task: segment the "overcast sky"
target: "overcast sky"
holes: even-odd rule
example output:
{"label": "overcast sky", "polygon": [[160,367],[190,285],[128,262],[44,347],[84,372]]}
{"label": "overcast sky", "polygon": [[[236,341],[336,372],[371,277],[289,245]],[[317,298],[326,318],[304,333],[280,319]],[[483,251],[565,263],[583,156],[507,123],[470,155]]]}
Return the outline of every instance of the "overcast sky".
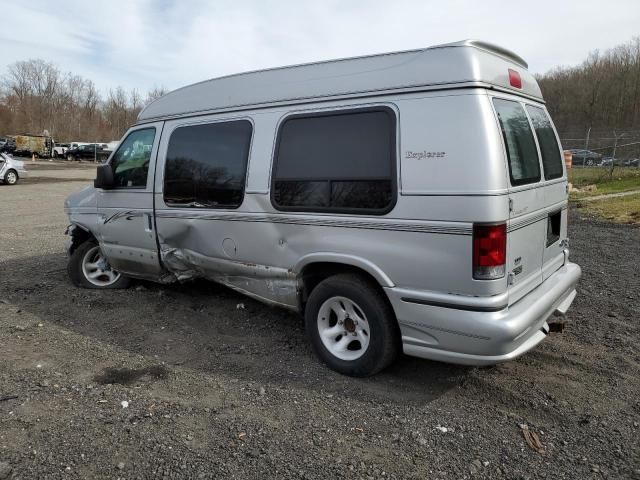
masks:
{"label": "overcast sky", "polygon": [[62,71],[70,71],[93,80],[102,92],[117,85],[146,91],[155,86],[164,86],[171,89],[208,78],[250,70],[327,59],[416,48],[470,38],[486,40],[505,46],[525,58],[534,73],[542,73],[556,66],[578,64],[594,49],[607,50],[640,34],[640,0],[538,0],[534,1],[464,0],[315,0],[248,1],[196,0],[0,0],[0,75],[5,73],[7,65],[19,60],[39,58],[52,62]]}

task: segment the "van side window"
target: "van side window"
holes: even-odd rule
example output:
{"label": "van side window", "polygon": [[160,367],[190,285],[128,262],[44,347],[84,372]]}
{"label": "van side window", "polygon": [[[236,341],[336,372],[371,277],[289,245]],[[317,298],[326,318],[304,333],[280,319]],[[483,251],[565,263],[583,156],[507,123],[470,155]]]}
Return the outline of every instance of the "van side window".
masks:
{"label": "van side window", "polygon": [[390,109],[377,108],[292,117],[286,120],[279,129],[272,179],[272,202],[279,210],[358,213],[364,212],[382,214],[387,212],[394,206],[396,191],[395,115]]}
{"label": "van side window", "polygon": [[114,184],[116,188],[145,188],[147,183],[147,179],[152,148],[155,136],[155,128],[146,128],[131,132],[122,143],[114,155],[110,163],[114,173]]}
{"label": "van side window", "polygon": [[164,181],[164,202],[170,206],[180,206],[210,208],[238,208],[243,200],[248,158],[253,125],[247,120],[225,122],[178,127],[170,136],[167,152]]}
{"label": "van side window", "polygon": [[511,183],[514,186],[522,185],[539,181],[541,177],[537,149],[528,119],[523,108],[518,102],[494,98],[493,100],[498,117],[507,153]]}
{"label": "van side window", "polygon": [[555,133],[550,120],[548,116],[542,108],[527,105],[527,110],[530,116],[539,145],[541,154],[545,179],[549,180],[562,177],[563,173],[562,157]]}

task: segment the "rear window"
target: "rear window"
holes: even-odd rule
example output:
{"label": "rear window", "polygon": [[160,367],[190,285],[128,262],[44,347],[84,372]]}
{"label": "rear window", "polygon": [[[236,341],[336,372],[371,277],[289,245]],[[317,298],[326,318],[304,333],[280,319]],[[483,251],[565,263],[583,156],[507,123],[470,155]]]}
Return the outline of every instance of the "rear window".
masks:
{"label": "rear window", "polygon": [[538,182],[541,177],[538,156],[535,142],[525,110],[518,102],[494,98],[494,103],[505,144],[508,161],[511,184],[515,186]]}
{"label": "rear window", "polygon": [[562,159],[557,139],[550,120],[545,111],[541,108],[528,105],[527,110],[531,119],[541,152],[545,180],[549,180],[562,177],[563,173]]}

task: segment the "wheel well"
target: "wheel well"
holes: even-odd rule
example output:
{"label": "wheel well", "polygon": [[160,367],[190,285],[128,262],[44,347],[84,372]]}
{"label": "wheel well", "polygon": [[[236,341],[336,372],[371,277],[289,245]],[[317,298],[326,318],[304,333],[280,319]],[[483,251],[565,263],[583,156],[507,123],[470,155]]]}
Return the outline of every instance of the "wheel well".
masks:
{"label": "wheel well", "polygon": [[304,313],[304,307],[314,288],[321,282],[327,278],[337,274],[350,273],[363,277],[372,285],[377,288],[387,301],[389,301],[382,287],[374,276],[361,268],[352,265],[328,262],[317,262],[305,266],[302,271],[299,277],[301,281],[300,310]]}
{"label": "wheel well", "polygon": [[72,254],[76,250],[78,246],[89,240],[97,241],[92,233],[74,224],[74,227],[71,231],[71,245],[69,249],[69,254]]}

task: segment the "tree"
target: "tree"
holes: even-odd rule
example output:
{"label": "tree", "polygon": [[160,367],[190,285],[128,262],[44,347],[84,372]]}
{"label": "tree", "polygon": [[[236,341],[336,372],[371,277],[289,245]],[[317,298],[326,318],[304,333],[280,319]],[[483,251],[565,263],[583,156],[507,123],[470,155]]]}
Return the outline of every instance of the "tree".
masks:
{"label": "tree", "polygon": [[108,141],[120,138],[129,126],[135,122],[138,114],[146,104],[167,93],[166,88],[156,86],[144,96],[136,89],[127,91],[121,86],[110,89],[103,101],[93,81],[71,73],[62,74],[53,64],[39,59],[15,62],[8,67],[6,73],[0,80],[0,134],[19,134],[23,133],[42,134],[46,129],[57,141]]}

